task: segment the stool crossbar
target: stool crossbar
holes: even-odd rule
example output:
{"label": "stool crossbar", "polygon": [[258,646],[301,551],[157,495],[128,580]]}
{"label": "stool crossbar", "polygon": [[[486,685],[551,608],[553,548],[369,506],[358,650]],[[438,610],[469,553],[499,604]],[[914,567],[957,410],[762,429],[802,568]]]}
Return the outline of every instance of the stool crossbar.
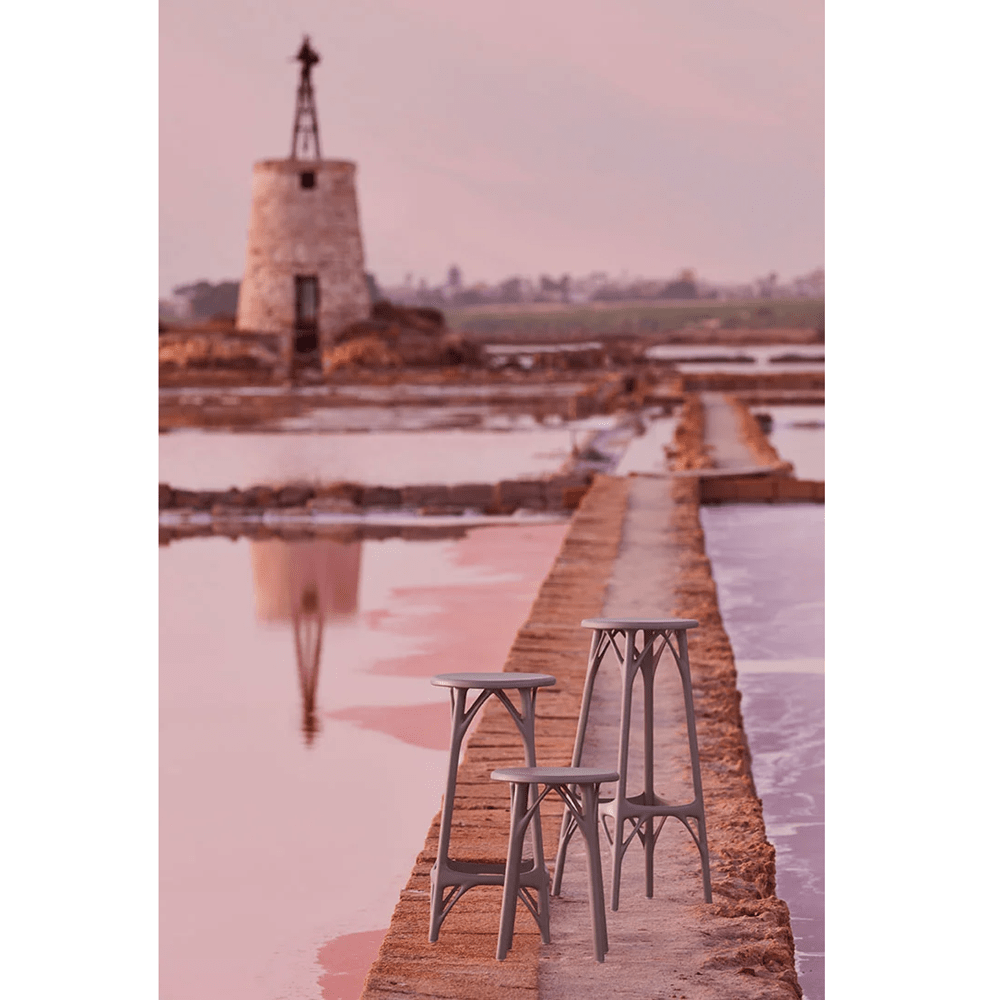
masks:
{"label": "stool crossbar", "polygon": [[[550,675],[511,672],[489,673],[468,673],[436,675],[431,681],[432,685],[448,688],[451,702],[451,733],[448,774],[442,806],[437,857],[431,871],[431,902],[429,942],[436,943],[443,922],[459,899],[471,888],[480,885],[504,885],[506,865],[502,863],[457,861],[449,857],[451,828],[455,801],[457,775],[463,741],[475,717],[489,699],[493,696],[503,704],[521,736],[525,751],[525,762],[529,767],[535,765],[535,702],[538,688],[556,684],[556,678]],[[545,942],[549,941],[549,895],[550,879],[543,855],[540,819],[536,811],[532,826],[532,859],[519,864],[518,876],[521,894],[541,931]],[[520,710],[515,706],[507,691],[518,691]],[[479,694],[467,708],[469,690],[479,690]],[[528,896],[527,889],[533,889],[537,896],[537,903]]]}
{"label": "stool crossbar", "polygon": [[[603,829],[612,845],[612,911],[618,911],[623,855],[635,837],[644,847],[646,897],[653,897],[653,850],[667,816],[677,818],[691,834],[700,854],[704,900],[712,901],[705,815],[686,631],[699,623],[689,619],[624,619],[601,618],[584,620],[581,625],[594,629],[571,765],[580,765],[597,672],[605,656],[612,652],[620,667],[622,682],[618,769],[620,777],[614,797],[602,801],[599,807]],[[654,792],[654,764],[653,681],[662,654],[669,649],[681,677],[694,793],[690,803],[670,804]],[[643,790],[639,795],[627,796],[628,763],[633,685],[640,672],[643,680]],[[564,813],[556,859],[552,893],[559,896],[568,843],[578,824],[568,808]]]}
{"label": "stool crossbar", "polygon": [[[575,767],[526,767],[497,769],[490,775],[493,780],[511,783],[511,824],[496,958],[503,961],[512,945],[518,897],[524,900],[539,926],[545,943],[549,942],[548,913],[546,906],[543,926],[540,914],[520,889],[523,842],[529,825],[537,822],[541,803],[549,793],[555,791],[563,801],[566,809],[584,838],[588,858],[589,894],[593,933],[594,954],[597,961],[602,963],[609,948],[608,942],[598,826],[598,799],[600,783],[618,780],[618,773],[614,771]],[[539,785],[544,787],[539,795],[535,790]]]}

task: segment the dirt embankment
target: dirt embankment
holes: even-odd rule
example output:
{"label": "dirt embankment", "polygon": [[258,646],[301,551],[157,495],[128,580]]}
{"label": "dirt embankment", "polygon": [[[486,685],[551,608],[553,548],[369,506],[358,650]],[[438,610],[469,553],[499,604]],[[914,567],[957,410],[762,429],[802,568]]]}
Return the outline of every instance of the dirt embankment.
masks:
{"label": "dirt embankment", "polygon": [[479,365],[482,360],[480,348],[461,334],[447,329],[443,313],[434,308],[404,308],[383,300],[373,303],[370,318],[347,326],[337,334],[331,345],[324,347],[321,353],[321,366],[324,377],[342,369],[361,368],[398,368],[418,366],[438,367],[465,364]]}
{"label": "dirt embankment", "polygon": [[672,444],[665,449],[672,471],[686,471],[712,468],[711,450],[705,444],[705,425],[704,404],[697,394],[692,393],[685,396],[680,416],[676,427]]}
{"label": "dirt embankment", "polygon": [[763,372],[711,372],[683,373],[682,378],[684,392],[711,391],[726,392],[789,393],[794,392],[816,394],[825,391],[825,372],[808,371],[800,372]]}
{"label": "dirt embankment", "polygon": [[792,464],[782,460],[763,430],[760,423],[740,398],[727,394],[726,401],[737,413],[740,437],[752,456],[756,465],[770,467],[774,474],[788,475],[794,470]]}
{"label": "dirt embankment", "polygon": [[672,530],[676,540],[678,576],[674,614],[697,619],[700,626],[690,633],[690,655],[698,718],[698,737],[711,852],[713,893],[722,898],[711,905],[713,919],[707,919],[710,951],[705,967],[730,970],[744,983],[754,983],[750,991],[735,985],[727,996],[792,997],[802,996],[794,965],[794,942],[787,904],[776,896],[774,847],[767,840],[761,803],[753,783],[750,755],[742,722],[734,654],[724,627],[698,513],[699,499],[697,480],[677,479],[671,484],[675,506]]}
{"label": "dirt embankment", "polygon": [[[700,624],[691,637],[691,658],[715,900],[678,914],[676,918],[696,921],[684,995],[693,1000],[785,1000],[802,996],[794,968],[794,947],[787,905],[775,896],[775,851],[766,838],[761,805],[754,788],[741,714],[733,653],[724,630],[698,515],[698,481],[680,478],[664,488],[673,490],[669,542],[677,562],[674,615],[697,618]],[[539,933],[525,910],[519,912],[513,949],[505,963],[494,960],[500,901],[498,888],[478,888],[466,895],[446,920],[437,945],[428,944],[429,872],[436,855],[439,817],[435,818],[399,901],[388,932],[366,980],[362,1000],[477,998],[529,1000],[539,997]],[[537,750],[540,764],[565,765],[570,761],[586,665],[590,633],[578,625],[581,619],[601,613],[628,508],[629,479],[598,476],[576,514],[562,548],[509,654],[505,670],[550,673],[557,677],[556,687],[541,690],[538,701]],[[523,750],[503,709],[493,701],[469,742],[458,776],[453,847],[458,860],[504,861],[509,825],[508,789],[488,779],[494,767],[521,763]],[[543,808],[544,838],[550,855],[556,845],[561,808],[547,800]],[[671,934],[671,922],[642,933]]]}

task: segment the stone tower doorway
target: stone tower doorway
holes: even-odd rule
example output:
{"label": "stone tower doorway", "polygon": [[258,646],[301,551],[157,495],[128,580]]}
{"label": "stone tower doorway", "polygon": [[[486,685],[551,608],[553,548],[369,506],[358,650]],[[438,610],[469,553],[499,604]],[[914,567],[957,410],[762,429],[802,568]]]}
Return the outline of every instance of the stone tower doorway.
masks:
{"label": "stone tower doorway", "polygon": [[295,349],[297,354],[312,353],[318,349],[319,282],[317,275],[295,275]]}

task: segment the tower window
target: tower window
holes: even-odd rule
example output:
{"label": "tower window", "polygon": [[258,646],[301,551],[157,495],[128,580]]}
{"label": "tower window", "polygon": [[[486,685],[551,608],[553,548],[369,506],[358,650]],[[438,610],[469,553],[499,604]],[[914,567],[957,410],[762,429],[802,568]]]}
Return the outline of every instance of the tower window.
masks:
{"label": "tower window", "polygon": [[311,171],[304,171],[300,173],[300,187],[303,189],[311,189],[315,187],[315,172]]}

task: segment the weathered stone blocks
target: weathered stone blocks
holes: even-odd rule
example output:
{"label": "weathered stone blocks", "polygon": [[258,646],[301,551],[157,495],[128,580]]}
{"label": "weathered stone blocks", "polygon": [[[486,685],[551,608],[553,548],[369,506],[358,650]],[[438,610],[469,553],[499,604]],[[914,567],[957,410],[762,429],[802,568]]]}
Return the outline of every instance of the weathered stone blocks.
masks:
{"label": "weathered stone blocks", "polygon": [[456,484],[448,487],[448,503],[465,508],[487,509],[494,501],[494,484]]}
{"label": "weathered stone blocks", "polygon": [[[253,166],[252,199],[246,261],[237,310],[237,329],[285,335],[289,341],[296,328],[296,276],[315,276],[318,281],[317,330],[321,347],[332,344],[332,337],[345,325],[368,317],[371,305],[364,274],[364,259],[354,180],[356,164],[342,160],[302,161],[285,159],[260,161]],[[300,175],[306,171],[314,173],[315,183],[310,189],[301,186]]]}

